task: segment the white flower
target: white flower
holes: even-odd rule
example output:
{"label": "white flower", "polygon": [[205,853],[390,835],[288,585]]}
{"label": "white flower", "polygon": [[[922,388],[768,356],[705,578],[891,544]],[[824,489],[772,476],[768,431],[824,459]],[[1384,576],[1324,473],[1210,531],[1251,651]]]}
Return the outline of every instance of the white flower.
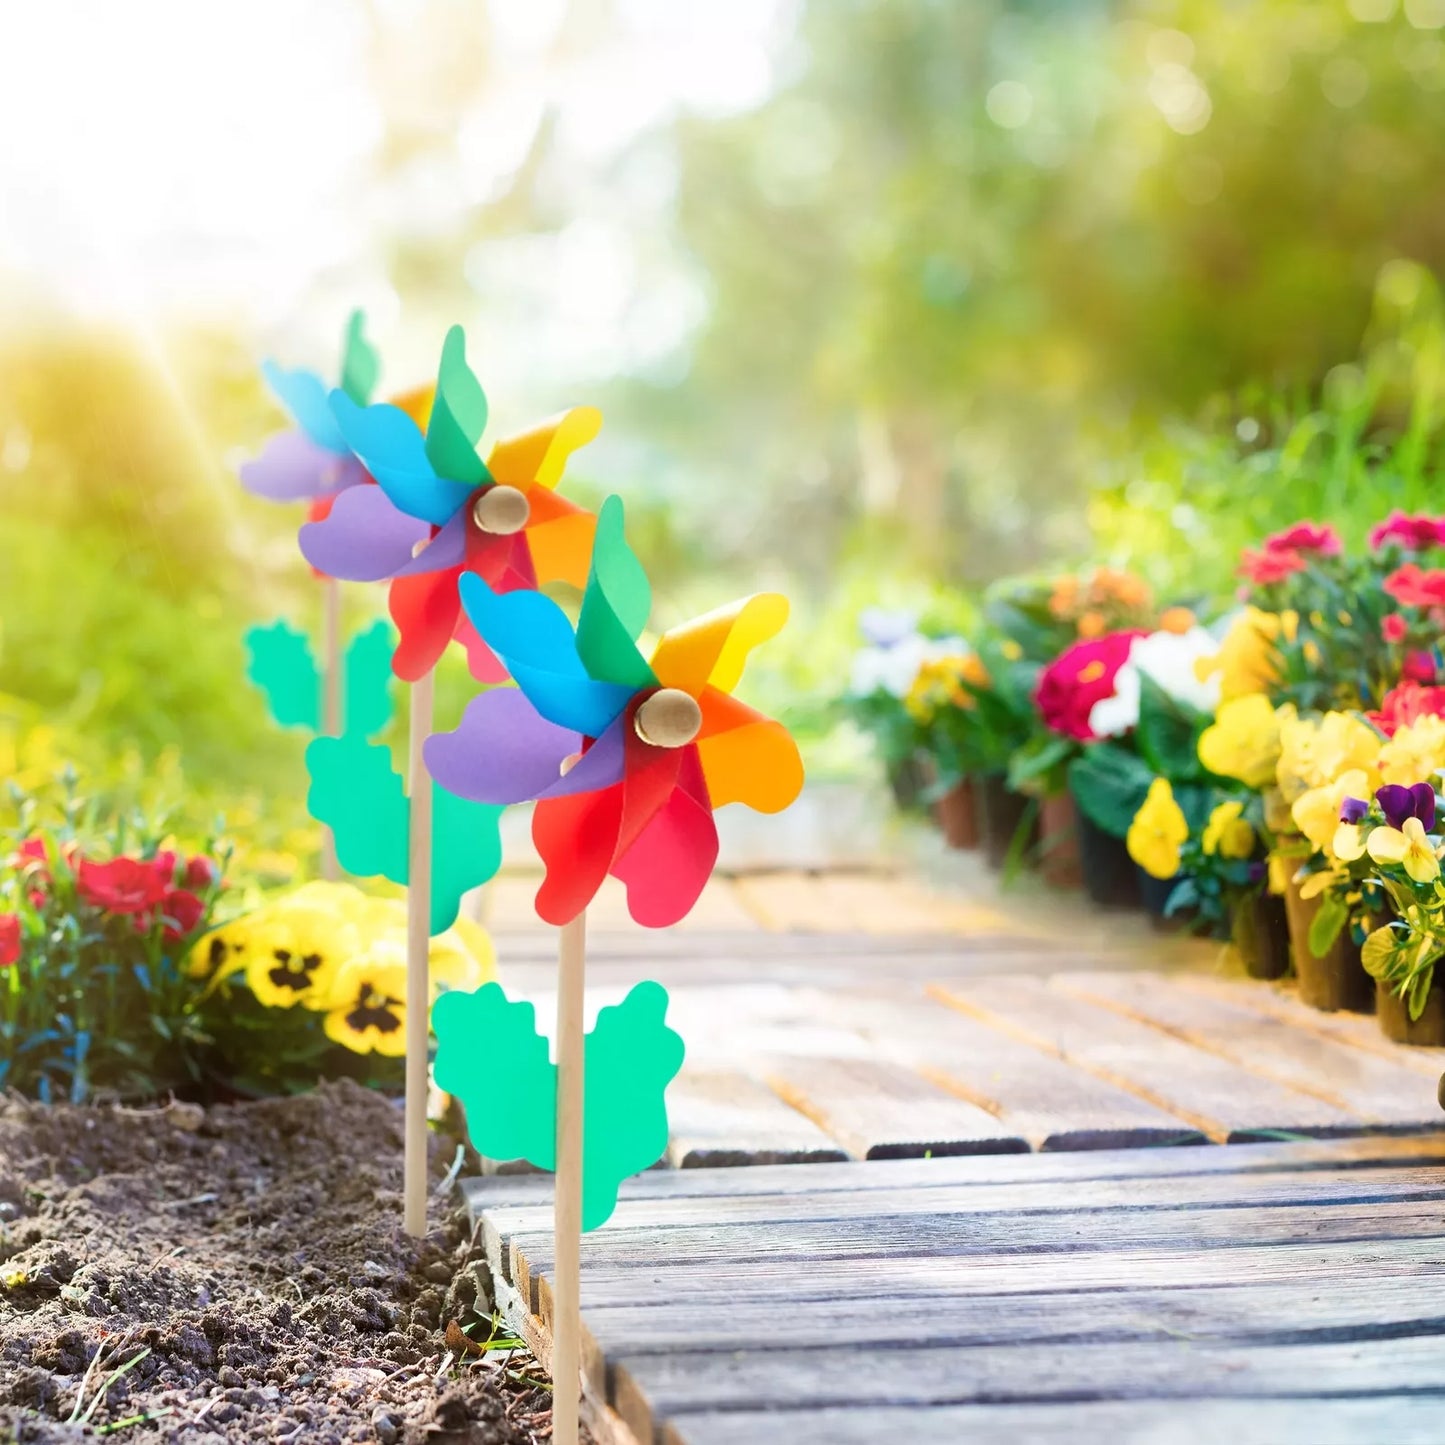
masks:
{"label": "white flower", "polygon": [[1206,628],[1196,626],[1181,634],[1162,631],[1134,640],[1128,658],[1115,677],[1115,694],[1096,703],[1090,713],[1089,726],[1097,736],[1116,736],[1138,725],[1142,675],[1148,675],[1169,697],[1212,716],[1220,701],[1220,677],[1216,672],[1208,682],[1200,682],[1195,670],[1196,660],[1217,654],[1219,643]]}
{"label": "white flower", "polygon": [[969,651],[965,642],[959,637],[929,639],[915,633],[887,647],[867,647],[855,654],[852,664],[849,691],[854,697],[867,697],[881,691],[899,699],[906,696],[924,663],[944,657],[960,655]]}

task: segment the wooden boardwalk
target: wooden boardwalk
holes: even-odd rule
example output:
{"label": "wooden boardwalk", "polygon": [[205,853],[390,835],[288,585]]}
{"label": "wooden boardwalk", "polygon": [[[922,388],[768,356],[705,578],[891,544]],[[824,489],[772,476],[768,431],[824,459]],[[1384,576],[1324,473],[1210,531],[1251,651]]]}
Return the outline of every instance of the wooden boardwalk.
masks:
{"label": "wooden boardwalk", "polygon": [[[1371,1019],[1306,1010],[1287,989],[1225,976],[1216,946],[1154,936],[1139,920],[951,897],[885,879],[786,876],[719,882],[690,928],[646,935],[602,908],[588,950],[592,1011],[647,976],[665,983],[689,1059],[668,1097],[672,1136],[664,1166],[628,1183],[614,1219],[583,1242],[583,1306],[593,1418],[601,1439],[650,1445],[807,1445],[811,1442],[1115,1442],[1401,1442],[1445,1440],[1445,1306],[1433,1276],[1445,1263],[1445,1137],[1436,1092],[1445,1052],[1389,1045]],[[466,1194],[487,1238],[495,1297],[547,1358],[552,1181],[522,1174],[468,1181]],[[504,982],[550,1018],[554,939],[498,896],[493,917]]]}

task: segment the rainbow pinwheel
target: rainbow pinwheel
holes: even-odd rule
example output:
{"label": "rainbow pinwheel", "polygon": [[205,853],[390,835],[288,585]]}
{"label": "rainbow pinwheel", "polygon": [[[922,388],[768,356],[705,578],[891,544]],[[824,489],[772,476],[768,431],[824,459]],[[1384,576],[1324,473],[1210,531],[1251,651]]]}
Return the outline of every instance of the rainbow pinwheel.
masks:
{"label": "rainbow pinwheel", "polygon": [[330,412],[339,435],[379,485],[375,488],[353,488],[338,497],[327,518],[301,527],[300,546],[311,565],[330,576],[359,581],[391,580],[390,610],[401,636],[392,666],[400,678],[415,682],[433,667],[453,636],[466,647],[471,671],[480,681],[499,682],[507,675],[462,613],[456,583],[466,569],[481,577],[495,593],[509,593],[555,580],[583,585],[594,522],[593,515],[558,496],[555,489],[570,453],[596,436],[602,419],[593,407],[576,407],[522,434],[496,442],[485,463],[476,450],[489,416],[485,393],[466,363],[464,331],[454,326],[445,339],[426,435],[402,408],[362,404],[345,387],[330,394]]}
{"label": "rainbow pinwheel", "polygon": [[576,629],[553,600],[530,590],[501,595],[480,576],[462,576],[461,601],[480,635],[506,666],[518,687],[491,690],[471,701],[457,730],[432,736],[425,745],[426,767],[442,788],[473,801],[506,804],[536,800],[532,836],[548,871],[535,903],[542,919],[561,926],[584,910],[609,872],[625,883],[631,917],[646,926],[666,927],[687,914],[709,877],[719,846],[713,810],[736,800],[767,814],[787,808],[800,791],[804,772],[796,746],[786,728],[731,697],[751,648],[778,632],[787,617],[787,599],[770,593],[753,596],[664,633],[648,662],[636,647],[651,607],[650,583],[623,538],[621,501],[612,496],[598,513],[590,571]]}

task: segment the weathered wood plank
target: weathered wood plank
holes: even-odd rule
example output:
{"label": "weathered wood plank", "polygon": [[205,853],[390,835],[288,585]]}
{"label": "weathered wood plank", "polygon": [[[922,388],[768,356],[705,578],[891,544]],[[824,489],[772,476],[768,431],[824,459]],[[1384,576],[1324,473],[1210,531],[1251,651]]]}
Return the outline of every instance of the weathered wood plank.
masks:
{"label": "weathered wood plank", "polygon": [[1048,1053],[921,994],[901,996],[898,987],[886,994],[875,987],[868,989],[798,991],[815,1018],[858,1030],[885,1058],[911,1066],[932,1083],[996,1115],[1000,1121],[1042,1151],[1203,1142],[1200,1129],[1134,1094],[1082,1072]]}
{"label": "weathered wood plank", "polygon": [[671,1135],[667,1159],[677,1168],[718,1167],[755,1163],[793,1163],[844,1160],[848,1154],[831,1138],[758,1081],[732,1070],[701,1070],[685,1068],[668,1089],[667,1098]]}
{"label": "weathered wood plank", "polygon": [[931,992],[945,1003],[1050,1051],[1076,1067],[1123,1088],[1193,1123],[1212,1137],[1223,1140],[1249,1139],[1285,1132],[1314,1134],[1358,1130],[1365,1126],[1358,1115],[1276,1083],[1247,1075],[1227,1061],[1107,1010],[1067,997],[1039,980],[1024,978],[994,978],[937,986]]}
{"label": "weathered wood plank", "polygon": [[1261,1014],[1221,998],[1179,988],[1172,979],[1150,974],[1087,973],[1054,976],[1051,986],[1164,1031],[1192,1045],[1220,1055],[1246,1071],[1311,1094],[1376,1124],[1422,1127],[1433,1126],[1440,1116],[1434,1092],[1418,1073],[1395,1059],[1332,1041],[1311,1030],[1298,1028],[1275,1016]]}
{"label": "weathered wood plank", "polygon": [[877,1445],[888,1440],[913,1445],[1133,1445],[1319,1445],[1439,1445],[1441,1435],[1439,1399],[1405,1393],[1358,1399],[1289,1399],[1072,1402],[1048,1405],[835,1408],[777,1411],[742,1410],[681,1416],[664,1427],[662,1445]]}
{"label": "weathered wood plank", "polygon": [[776,1058],[766,1072],[766,1082],[779,1096],[841,1144],[855,1158],[873,1160],[952,1155],[1027,1152],[1029,1144],[990,1113],[941,1090],[903,1067],[864,1059],[795,1058]]}

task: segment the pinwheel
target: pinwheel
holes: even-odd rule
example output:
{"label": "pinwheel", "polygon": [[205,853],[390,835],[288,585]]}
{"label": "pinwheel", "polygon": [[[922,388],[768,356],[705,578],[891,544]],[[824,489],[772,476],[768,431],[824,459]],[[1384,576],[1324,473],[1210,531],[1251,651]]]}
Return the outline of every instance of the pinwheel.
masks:
{"label": "pinwheel", "polygon": [[487,396],[466,362],[464,332],[453,326],[444,343],[433,404],[425,435],[408,412],[392,405],[366,405],[343,387],[330,395],[330,415],[338,435],[379,485],[375,488],[353,488],[339,495],[326,517],[301,527],[300,546],[307,559],[324,574],[353,581],[390,581],[390,611],[402,636],[392,664],[398,676],[414,682],[430,671],[454,636],[465,645],[472,674],[486,683],[504,680],[505,672],[461,613],[456,583],[466,569],[503,594],[553,581],[584,583],[593,525],[591,514],[560,497],[555,490],[569,455],[597,435],[602,417],[593,407],[573,408],[531,430],[495,443],[485,463],[476,450],[488,418]]}
{"label": "pinwheel", "polygon": [[713,810],[738,800],[765,814],[784,810],[798,794],[804,775],[796,746],[785,728],[731,696],[751,648],[775,634],[787,619],[787,599],[773,593],[751,596],[665,633],[647,661],[636,646],[652,604],[648,580],[622,537],[622,502],[613,496],[599,512],[591,566],[576,630],[556,603],[537,592],[499,593],[478,575],[464,575],[459,586],[464,608],[484,640],[506,665],[518,688],[490,690],[471,701],[457,730],[430,737],[423,751],[429,772],[447,790],[474,801],[505,804],[536,800],[532,837],[547,868],[536,909],[545,921],[563,925],[584,910],[609,872],[625,883],[631,917],[650,928],[672,925],[688,913],[710,875],[719,848]]}

